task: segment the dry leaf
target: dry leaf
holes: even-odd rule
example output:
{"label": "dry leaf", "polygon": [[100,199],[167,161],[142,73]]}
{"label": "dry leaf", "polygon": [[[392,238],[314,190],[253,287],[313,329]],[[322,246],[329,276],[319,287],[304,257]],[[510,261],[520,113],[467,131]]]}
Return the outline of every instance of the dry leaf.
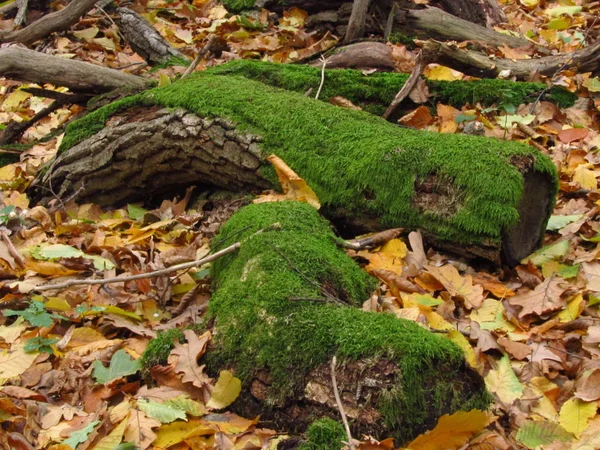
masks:
{"label": "dry leaf", "polygon": [[447,264],[441,267],[427,266],[427,272],[437,279],[452,296],[463,298],[466,309],[478,309],[482,304],[484,299],[483,294],[483,287],[474,284],[470,275],[461,276],[456,268],[452,264]]}

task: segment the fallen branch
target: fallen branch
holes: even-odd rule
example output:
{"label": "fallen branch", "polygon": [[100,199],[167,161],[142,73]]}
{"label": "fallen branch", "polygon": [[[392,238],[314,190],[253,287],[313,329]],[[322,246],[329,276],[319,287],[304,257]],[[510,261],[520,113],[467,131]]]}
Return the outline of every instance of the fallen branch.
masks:
{"label": "fallen branch", "polygon": [[597,72],[600,68],[600,40],[584,49],[571,53],[566,53],[534,59],[524,59],[515,61],[508,59],[493,59],[479,52],[461,49],[453,45],[431,40],[422,43],[422,49],[437,55],[436,62],[460,71],[466,74],[479,77],[495,78],[501,74],[507,77],[513,77],[520,80],[528,79],[535,73],[547,76],[554,76],[559,68],[566,69],[577,67],[578,72]]}
{"label": "fallen branch", "polygon": [[395,238],[399,235],[404,232],[404,228],[395,228],[393,229],[385,230],[368,237],[356,240],[344,241],[342,246],[349,249],[356,250],[368,249],[376,247],[383,245],[390,240]]}
{"label": "fallen branch", "polygon": [[0,32],[0,42],[18,42],[25,45],[29,45],[49,35],[50,33],[67,29],[73,25],[92,8],[97,0],[77,0],[70,3],[64,9],[46,15],[30,25],[20,30],[8,32]]}
{"label": "fallen branch", "polygon": [[423,56],[423,50],[421,50],[418,55],[415,61],[415,65],[411,74],[406,83],[402,87],[385,112],[382,117],[387,120],[404,99],[408,96],[417,83],[421,74],[428,63]]}
{"label": "fallen branch", "polygon": [[195,267],[211,262],[223,256],[233,252],[240,248],[241,243],[236,243],[224,249],[199,260],[175,265],[162,269],[145,273],[122,277],[115,277],[103,279],[97,279],[91,280],[87,279],[79,280],[69,280],[62,283],[50,284],[46,284],[35,287],[33,291],[41,292],[49,290],[62,289],[73,286],[80,285],[103,285],[113,283],[123,282],[162,276],[170,273]]}
{"label": "fallen branch", "polygon": [[151,86],[153,81],[105,67],[45,54],[22,48],[13,46],[0,49],[0,76],[17,80],[43,84],[48,83],[58,86],[68,87],[72,91],[98,93],[111,91],[120,88],[126,88],[143,90]]}
{"label": "fallen branch", "polygon": [[354,0],[347,30],[344,38],[344,42],[349,42],[363,37],[365,32],[365,27],[368,9],[370,4],[370,0]]}
{"label": "fallen branch", "polygon": [[336,356],[334,355],[331,361],[330,370],[331,368],[331,373],[332,385],[337,406],[341,416],[347,436],[348,441],[347,441],[349,449],[352,450],[356,448],[356,444],[351,434],[350,429],[345,411],[340,397],[335,374],[337,362]]}
{"label": "fallen branch", "polygon": [[189,65],[183,74],[182,78],[186,77],[190,74],[193,73],[200,62],[206,55],[214,49],[218,42],[218,37],[215,35],[211,35],[208,41],[204,46],[198,53],[196,57],[193,62]]}

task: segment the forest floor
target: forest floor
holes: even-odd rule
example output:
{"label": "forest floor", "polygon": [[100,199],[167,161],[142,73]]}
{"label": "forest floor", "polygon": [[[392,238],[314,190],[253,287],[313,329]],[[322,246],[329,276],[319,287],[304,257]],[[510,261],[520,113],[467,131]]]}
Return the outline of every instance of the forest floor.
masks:
{"label": "forest floor", "polygon": [[[209,269],[205,266],[171,275],[104,285],[70,286],[51,296],[36,294],[34,287],[60,277],[127,276],[201,258],[209,253],[209,242],[223,222],[240,206],[240,201],[168,200],[150,211],[137,204],[111,211],[95,206],[56,202],[48,208],[31,204],[24,191],[40,168],[55,155],[62,133],[42,143],[38,141],[83,111],[81,106],[62,107],[26,131],[21,143],[38,142],[23,153],[20,162],[0,168],[0,418],[3,430],[0,442],[6,448],[103,449],[152,448],[233,449],[274,448],[286,430],[261,429],[258,417],[243,418],[225,410],[240,392],[235,378],[226,371],[213,380],[197,366],[185,367],[183,355],[201,356],[211,335],[173,346],[166,366],[153,369],[154,386],[140,370],[140,359],[150,340],[163,331],[200,321],[210,299]],[[562,109],[551,103],[512,104],[510,98],[500,98],[494,108],[466,104],[462,109],[428,102],[426,92],[420,93],[424,104],[399,120],[405,126],[447,133],[460,133],[470,120],[482,122],[486,136],[529,143],[552,157],[560,173],[560,194],[545,237],[544,246],[514,269],[499,269],[484,263],[474,263],[425,247],[418,233],[392,240],[380,248],[349,253],[382,282],[363,309],[390,313],[445,334],[464,349],[468,362],[483,376],[496,401],[488,414],[476,412],[461,423],[459,419],[407,448],[445,448],[492,449],[537,448],[557,450],[600,448],[600,231],[598,177],[600,173],[600,77],[565,70],[548,79],[539,76],[532,79],[565,87],[580,97],[573,107]],[[208,35],[216,34],[226,40],[230,48],[217,59],[202,60],[198,70],[241,57],[288,63],[317,54],[339,41],[331,32],[305,30],[306,12],[291,7],[277,23],[266,9],[254,18],[229,14],[223,6],[209,0],[136,0],[129,7],[140,13],[175,47],[193,60]],[[501,30],[520,33],[553,53],[574,51],[600,39],[600,5],[579,0],[522,0],[503,4],[509,21]],[[151,70],[122,40],[113,19],[101,9],[94,10],[68,31],[53,34],[40,45],[44,52],[145,75],[165,85],[186,69],[178,66]],[[0,78],[0,131],[10,122],[27,120],[52,102],[21,90],[25,87],[40,87]],[[417,50],[390,42],[398,71],[411,72]],[[434,80],[465,80],[470,78],[445,66],[429,65],[423,75]],[[485,49],[491,55],[512,59],[536,57],[533,49],[503,47]],[[378,441],[356,435],[361,449],[394,448],[391,440]],[[12,28],[12,20],[0,20],[0,30]],[[200,376],[181,377],[192,369]],[[457,442],[448,443],[448,428]]]}

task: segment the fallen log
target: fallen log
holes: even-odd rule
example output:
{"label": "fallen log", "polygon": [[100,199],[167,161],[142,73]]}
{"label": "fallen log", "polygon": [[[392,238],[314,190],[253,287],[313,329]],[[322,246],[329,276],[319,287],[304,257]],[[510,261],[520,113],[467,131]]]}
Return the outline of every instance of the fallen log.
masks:
{"label": "fallen log", "polygon": [[69,87],[73,92],[101,93],[119,89],[130,89],[139,90],[148,88],[152,85],[152,81],[116,70],[80,61],[70,60],[14,46],[0,49],[0,76],[17,80],[43,84],[48,83],[58,86]]}
{"label": "fallen log", "polygon": [[[546,85],[539,83],[515,82],[496,79],[484,79],[468,81],[427,81],[431,102],[439,102],[460,108],[466,104],[489,106],[499,101],[499,91],[503,97],[511,98],[515,106],[536,100],[543,93],[543,99],[557,104],[561,107],[571,107],[577,99],[576,95],[559,86],[548,89]],[[377,115],[381,115],[407,80],[409,75],[401,73],[375,73],[365,76],[360,70],[326,70],[325,81],[319,98],[326,101],[336,96],[342,96],[369,112]],[[207,70],[210,74],[239,75],[274,86],[301,93],[305,93],[310,89],[316,90],[321,83],[321,69],[302,65],[280,64],[243,60],[238,60]]]}
{"label": "fallen log", "polygon": [[487,409],[490,399],[481,377],[465,363],[462,351],[445,337],[431,333],[414,323],[396,318],[392,315],[364,312],[359,309],[374,287],[373,280],[336,245],[336,238],[329,226],[310,205],[297,202],[280,202],[247,206],[238,212],[225,224],[216,240],[233,235],[241,242],[239,253],[219,259],[212,267],[216,290],[209,303],[208,320],[214,330],[214,339],[205,358],[209,371],[215,373],[226,368],[232,369],[245,385],[242,396],[233,405],[234,410],[248,417],[261,416],[262,421],[293,432],[301,431],[317,417],[340,417],[332,389],[330,360],[335,356],[341,362],[335,374],[345,412],[357,437],[364,433],[381,437],[394,436],[400,444],[433,427],[440,416],[460,410]]}
{"label": "fallen log", "polygon": [[49,193],[102,205],[117,204],[164,194],[187,185],[196,184],[233,190],[256,191],[278,184],[264,157],[276,153],[305,179],[318,195],[327,215],[343,219],[349,233],[384,227],[418,228],[435,241],[458,244],[464,252],[499,262],[501,253],[508,264],[517,263],[539,245],[553,207],[557,186],[556,169],[551,160],[531,147],[519,143],[472,136],[440,134],[400,128],[367,113],[338,108],[297,93],[276,89],[246,78],[199,73],[163,88],[146,91],[110,104],[69,125],[61,146],[61,154],[30,188],[32,198],[50,200]]}

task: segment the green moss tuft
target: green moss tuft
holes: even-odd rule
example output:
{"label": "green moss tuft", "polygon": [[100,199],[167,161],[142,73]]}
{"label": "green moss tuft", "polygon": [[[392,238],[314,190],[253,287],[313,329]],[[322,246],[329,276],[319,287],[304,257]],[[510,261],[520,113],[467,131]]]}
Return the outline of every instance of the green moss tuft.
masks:
{"label": "green moss tuft", "polygon": [[163,63],[154,65],[150,71],[150,72],[154,72],[158,70],[173,66],[182,66],[186,67],[190,65],[191,61],[184,57],[178,57],[172,56],[169,60]]}
{"label": "green moss tuft", "polygon": [[155,339],[152,339],[148,344],[141,358],[142,366],[143,370],[148,370],[157,365],[166,365],[168,357],[176,342],[183,343],[187,342],[181,329],[171,329],[167,331],[160,331]]}
{"label": "green moss tuft", "polygon": [[344,427],[341,423],[328,418],[324,418],[316,421],[307,428],[306,435],[308,440],[300,445],[299,450],[339,450],[344,446],[343,442],[347,441],[347,438]]}
{"label": "green moss tuft", "polygon": [[[534,162],[536,171],[546,174],[557,188],[556,168],[550,159],[529,146],[520,143],[473,136],[443,134],[399,128],[379,118],[361,111],[343,109],[288,91],[277,89],[243,77],[199,73],[165,87],[150,90],[108,105],[69,125],[61,149],[65,149],[100,130],[110,115],[122,109],[143,105],[158,105],[183,108],[203,116],[228,118],[237,124],[239,129],[263,136],[262,149],[268,153],[275,153],[306,180],[326,207],[341,207],[356,213],[379,217],[383,226],[427,229],[440,239],[461,243],[500,243],[502,232],[518,220],[517,206],[523,191],[522,174],[508,162],[517,157],[524,157]],[[464,192],[458,211],[452,215],[424,212],[412,206],[416,183],[432,174],[452,182],[457,192]]]}
{"label": "green moss tuft", "polygon": [[[483,387],[475,388],[466,373],[463,352],[449,340],[431,333],[414,323],[398,319],[388,314],[365,313],[358,308],[374,288],[375,282],[335,245],[336,238],[326,221],[310,206],[296,201],[251,205],[239,210],[224,226],[219,235],[228,236],[235,234],[242,245],[238,253],[219,259],[212,269],[218,287],[210,302],[209,316],[217,321],[214,348],[206,357],[212,371],[235,362],[236,375],[247,383],[257,371],[267,370],[272,380],[269,401],[280,406],[287,399],[302,394],[309,371],[319,365],[327,363],[335,353],[342,360],[385,357],[399,366],[395,388],[383,394],[379,405],[387,429],[403,441],[433,425],[441,414],[474,405],[485,409],[489,403],[489,396]],[[293,298],[324,298],[323,290],[355,308],[342,307],[335,303],[320,303]]]}
{"label": "green moss tuft", "polygon": [[[408,77],[405,73],[376,73],[366,76],[360,70],[344,69],[326,71],[326,77],[320,99],[326,101],[335,96],[343,96],[367,111],[377,115],[382,115]],[[515,82],[492,79],[469,81],[427,81],[433,101],[460,107],[468,103],[473,104],[480,103],[485,106],[490,106],[503,99],[504,103],[510,102],[514,106],[535,100],[547,86],[539,83]],[[311,88],[316,89],[321,83],[321,70],[310,66],[272,63],[243,60],[238,60],[209,69],[208,73],[232,75],[241,75],[274,86],[303,93]],[[557,102],[562,107],[572,106],[577,96],[559,87],[554,87],[544,98]]]}
{"label": "green moss tuft", "polygon": [[237,13],[246,10],[253,9],[255,6],[255,0],[222,0],[221,3],[226,7],[229,12]]}

